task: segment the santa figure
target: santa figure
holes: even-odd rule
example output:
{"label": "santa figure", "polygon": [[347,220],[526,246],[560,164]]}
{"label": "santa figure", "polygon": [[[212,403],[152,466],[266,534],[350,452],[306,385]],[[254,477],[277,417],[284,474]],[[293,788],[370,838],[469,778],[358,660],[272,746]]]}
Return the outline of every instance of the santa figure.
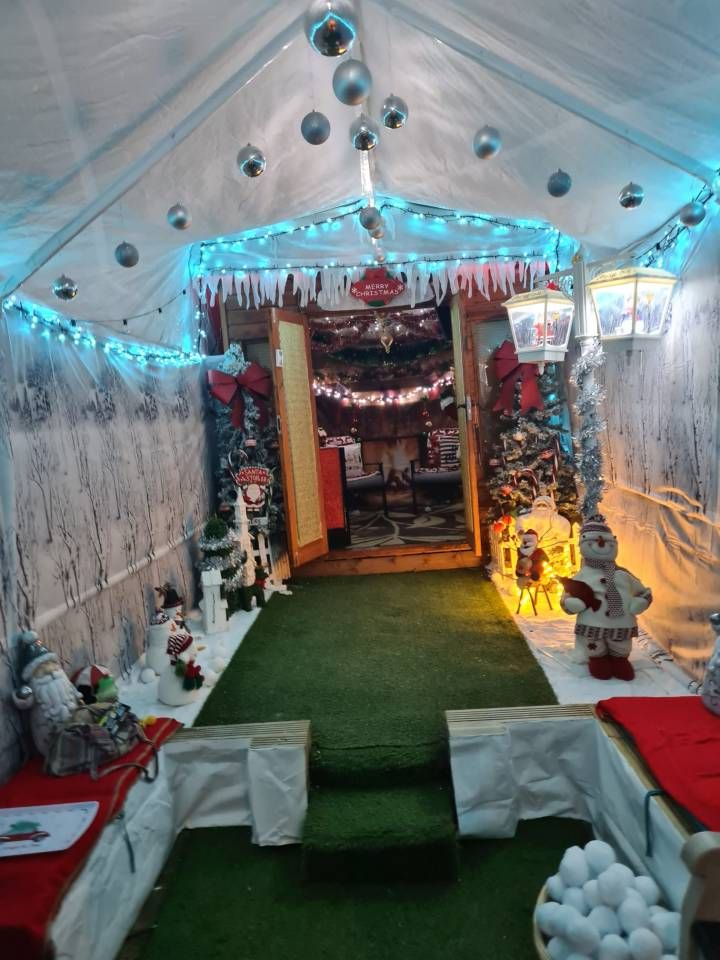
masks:
{"label": "santa figure", "polygon": [[544,550],[539,547],[539,538],[537,532],[531,528],[521,533],[521,540],[518,549],[518,558],[515,570],[518,586],[522,588],[528,586],[532,583],[537,583],[542,579],[548,562],[548,558]]}
{"label": "santa figure", "polygon": [[23,684],[13,695],[13,701],[19,710],[30,710],[30,727],[34,743],[39,753],[45,756],[56,731],[70,719],[76,709],[83,704],[82,696],[72,684],[61,666],[57,655],[45,648],[34,631],[26,631],[18,637],[18,672]]}
{"label": "santa figure", "polygon": [[596,515],[586,520],[581,529],[579,545],[583,561],[580,569],[573,578],[559,578],[565,587],[559,604],[566,613],[576,615],[576,659],[580,662],[587,662],[590,673],[594,678],[606,680],[613,677],[627,681],[632,680],[635,674],[629,659],[633,637],[637,636],[637,615],[645,611],[652,602],[652,593],[631,572],[615,564],[618,551],[617,540],[601,515]]}

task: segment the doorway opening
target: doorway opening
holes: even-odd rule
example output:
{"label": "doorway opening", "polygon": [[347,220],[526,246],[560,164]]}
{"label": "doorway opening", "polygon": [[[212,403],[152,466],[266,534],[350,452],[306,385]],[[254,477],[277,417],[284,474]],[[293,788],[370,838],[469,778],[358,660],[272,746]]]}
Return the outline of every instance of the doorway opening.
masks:
{"label": "doorway opening", "polygon": [[310,341],[322,471],[339,474],[339,483],[326,485],[326,517],[331,548],[354,551],[467,544],[466,517],[461,469],[452,321],[449,305],[374,309],[360,312],[309,315]]}

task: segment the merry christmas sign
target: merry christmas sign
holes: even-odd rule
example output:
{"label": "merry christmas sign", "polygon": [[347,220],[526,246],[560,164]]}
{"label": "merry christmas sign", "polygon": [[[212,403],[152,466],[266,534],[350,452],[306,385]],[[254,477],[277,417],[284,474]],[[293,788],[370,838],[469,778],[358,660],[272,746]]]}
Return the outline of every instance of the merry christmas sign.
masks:
{"label": "merry christmas sign", "polygon": [[269,489],[272,483],[272,473],[268,468],[257,466],[245,466],[233,473],[233,479],[242,491],[246,506],[249,511],[257,511],[262,509],[265,505]]}
{"label": "merry christmas sign", "polygon": [[350,292],[352,296],[365,302],[368,306],[375,307],[384,306],[402,293],[405,289],[404,282],[388,273],[384,268],[372,268],[366,270],[362,277],[351,285]]}

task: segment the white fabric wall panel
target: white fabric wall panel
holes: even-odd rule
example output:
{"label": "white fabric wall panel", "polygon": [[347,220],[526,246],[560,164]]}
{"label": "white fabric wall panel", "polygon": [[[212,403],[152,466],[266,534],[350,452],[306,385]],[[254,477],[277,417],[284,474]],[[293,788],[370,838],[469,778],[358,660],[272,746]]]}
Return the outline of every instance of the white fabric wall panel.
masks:
{"label": "white fabric wall panel", "polygon": [[671,322],[662,340],[630,352],[613,343],[607,350],[605,378],[607,396],[606,471],[610,484],[601,505],[621,541],[619,560],[653,588],[655,600],[643,620],[655,639],[668,648],[685,668],[699,680],[714,639],[706,619],[720,604],[720,285],[720,224],[716,215],[673,299]]}

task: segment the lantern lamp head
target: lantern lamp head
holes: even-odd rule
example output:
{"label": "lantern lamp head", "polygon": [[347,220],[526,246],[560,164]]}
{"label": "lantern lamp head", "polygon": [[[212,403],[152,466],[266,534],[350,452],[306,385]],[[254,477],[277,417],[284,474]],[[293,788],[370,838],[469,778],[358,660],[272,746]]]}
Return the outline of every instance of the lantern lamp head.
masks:
{"label": "lantern lamp head", "polygon": [[599,274],[587,284],[598,323],[601,339],[606,341],[624,339],[656,339],[661,336],[670,304],[671,295],[677,279],[673,273],[655,268],[632,266]]}
{"label": "lantern lamp head", "polygon": [[537,363],[543,370],[545,364],[563,360],[566,354],[574,310],[574,301],[553,284],[514,296],[503,304],[508,312],[514,344],[519,361]]}

